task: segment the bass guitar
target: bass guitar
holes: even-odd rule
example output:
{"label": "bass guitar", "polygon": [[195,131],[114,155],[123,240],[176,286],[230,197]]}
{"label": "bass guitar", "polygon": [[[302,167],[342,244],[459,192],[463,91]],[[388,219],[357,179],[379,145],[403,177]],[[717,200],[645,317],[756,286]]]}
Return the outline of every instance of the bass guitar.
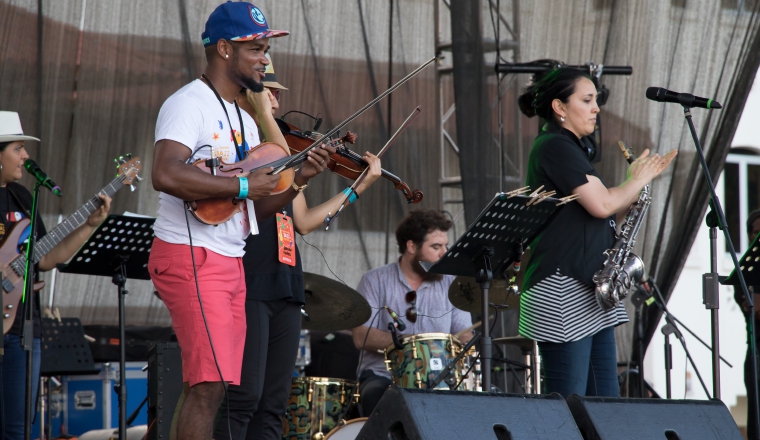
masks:
{"label": "bass guitar", "polygon": [[[134,182],[142,168],[141,160],[137,157],[126,156],[128,160],[123,159],[117,160],[118,166],[118,173],[116,178],[91,198],[75,212],[64,220],[35,243],[34,250],[34,264],[38,262],[68,235],[86,222],[88,217],[101,206],[102,202],[97,194],[104,193],[111,197],[125,185],[130,185]],[[4,277],[2,281],[3,301],[3,334],[7,333],[11,328],[15,319],[18,307],[24,291],[24,274],[26,266],[26,257],[18,251],[19,238],[30,223],[30,218],[24,218],[13,226],[0,245],[0,264]],[[44,282],[36,282],[33,290],[38,291],[44,286]]]}

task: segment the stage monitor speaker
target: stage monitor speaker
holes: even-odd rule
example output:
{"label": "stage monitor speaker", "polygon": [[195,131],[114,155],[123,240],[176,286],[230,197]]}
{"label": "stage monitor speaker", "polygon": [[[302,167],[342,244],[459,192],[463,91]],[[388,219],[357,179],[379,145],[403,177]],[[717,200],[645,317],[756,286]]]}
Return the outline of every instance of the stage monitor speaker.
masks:
{"label": "stage monitor speaker", "polygon": [[148,425],[147,440],[168,440],[172,420],[176,405],[182,392],[183,384],[181,353],[180,348],[176,342],[158,342],[149,349],[148,358]]}
{"label": "stage monitor speaker", "polygon": [[667,440],[716,439],[744,440],[727,408],[722,402],[711,400],[675,400],[597,397],[583,397],[571,395],[566,399],[578,427],[586,440],[660,439]]}
{"label": "stage monitor speaker", "polygon": [[583,440],[563,397],[556,395],[523,395],[407,389],[391,386],[385,393],[359,433],[356,439],[371,440],[375,439],[394,440],[460,439],[527,440]]}

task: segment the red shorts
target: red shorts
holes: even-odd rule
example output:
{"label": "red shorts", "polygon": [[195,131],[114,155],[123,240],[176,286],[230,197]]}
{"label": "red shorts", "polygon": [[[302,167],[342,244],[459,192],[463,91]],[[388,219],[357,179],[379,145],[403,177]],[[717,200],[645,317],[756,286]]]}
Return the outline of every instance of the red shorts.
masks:
{"label": "red shorts", "polygon": [[[151,250],[148,269],[155,287],[170,313],[174,330],[181,348],[184,381],[191,386],[203,382],[217,382],[221,381],[215,362],[201,310],[196,288],[189,245],[170,244],[155,237]],[[226,257],[202,247],[194,247],[194,251],[203,309],[218,363],[224,381],[237,385],[240,381],[246,329],[245,306],[246,293],[245,280],[241,258]]]}

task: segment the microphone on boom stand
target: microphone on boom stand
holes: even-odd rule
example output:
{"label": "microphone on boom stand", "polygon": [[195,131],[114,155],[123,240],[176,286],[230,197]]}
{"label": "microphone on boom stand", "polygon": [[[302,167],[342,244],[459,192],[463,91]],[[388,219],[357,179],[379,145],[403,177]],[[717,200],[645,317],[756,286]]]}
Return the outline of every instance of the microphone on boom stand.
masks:
{"label": "microphone on boom stand", "polygon": [[686,93],[680,93],[657,87],[649,87],[646,91],[646,97],[651,100],[659,102],[667,102],[678,103],[686,107],[694,107],[710,109],[721,109],[722,105],[718,102],[708,98],[699,97]]}

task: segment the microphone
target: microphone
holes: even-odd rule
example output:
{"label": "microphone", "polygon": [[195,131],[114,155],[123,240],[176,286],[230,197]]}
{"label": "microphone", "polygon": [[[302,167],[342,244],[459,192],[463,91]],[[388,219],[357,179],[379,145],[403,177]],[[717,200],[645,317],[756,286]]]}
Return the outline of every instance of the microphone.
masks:
{"label": "microphone", "polygon": [[710,109],[721,109],[722,105],[718,102],[711,99],[699,97],[685,93],[680,93],[657,87],[649,87],[646,91],[646,97],[651,100],[661,102],[670,102],[682,104],[683,106],[690,107],[696,107]]}
{"label": "microphone", "polygon": [[46,187],[54,194],[61,197],[62,193],[60,187],[47,176],[47,175],[34,160],[30,159],[25,159],[24,166],[27,171],[35,177],[40,185]]}
{"label": "microphone", "polygon": [[400,331],[405,331],[406,327],[405,323],[401,320],[397,313],[387,306],[383,306],[388,312],[392,318],[395,323],[395,327]]}
{"label": "microphone", "polygon": [[314,127],[312,131],[317,132],[322,123],[323,122],[323,118],[322,117],[318,117],[316,120]]}

